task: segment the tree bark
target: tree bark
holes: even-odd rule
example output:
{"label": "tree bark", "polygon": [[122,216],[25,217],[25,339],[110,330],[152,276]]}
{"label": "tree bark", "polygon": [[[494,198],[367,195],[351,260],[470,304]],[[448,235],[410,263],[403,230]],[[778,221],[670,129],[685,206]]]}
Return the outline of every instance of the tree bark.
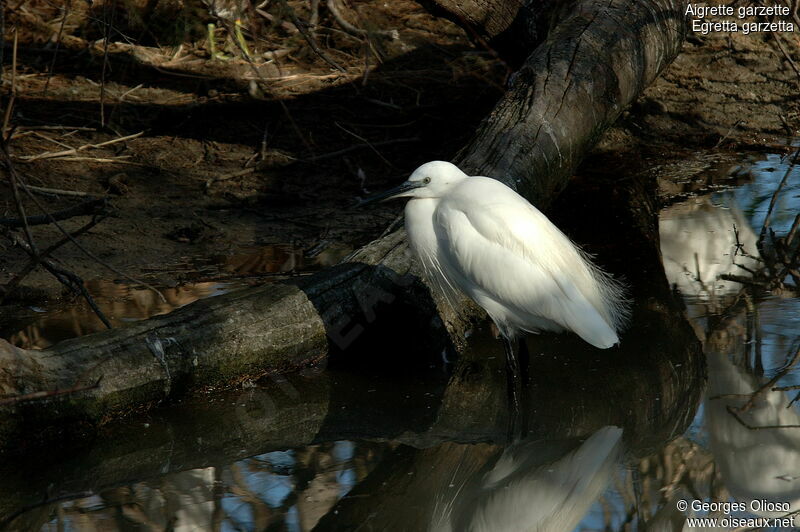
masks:
{"label": "tree bark", "polygon": [[[0,407],[0,439],[2,447],[19,446],[21,437],[41,438],[43,426],[60,435],[67,427],[81,432],[120,414],[144,408],[193,390],[224,386],[268,373],[290,371],[348,351],[356,352],[378,340],[401,338],[406,342],[396,348],[439,353],[446,345],[461,347],[468,320],[480,314],[473,304],[463,303],[457,311],[442,304],[419,279],[407,251],[403,230],[374,241],[354,254],[348,262],[295,284],[286,283],[255,288],[193,303],[172,313],[126,327],[63,342],[43,351],[24,351],[0,341]],[[682,0],[603,1],[585,0],[576,3],[572,12],[530,56],[511,82],[508,91],[455,161],[467,172],[495,176],[541,207],[546,209],[564,187],[578,164],[602,133],[678,53],[685,33]],[[652,213],[639,214],[641,231],[652,231]],[[20,400],[21,395],[51,392],[49,400]],[[416,331],[416,335],[402,334],[398,331]]]}

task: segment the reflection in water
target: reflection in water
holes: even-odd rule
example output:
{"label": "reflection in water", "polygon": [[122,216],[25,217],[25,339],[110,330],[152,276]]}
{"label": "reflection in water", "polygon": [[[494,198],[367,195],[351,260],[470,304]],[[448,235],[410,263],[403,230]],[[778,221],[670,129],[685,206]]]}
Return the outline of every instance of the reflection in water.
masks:
{"label": "reflection in water", "polygon": [[[199,299],[222,294],[229,290],[229,286],[221,283],[209,282],[191,284],[174,288],[164,288],[160,290],[167,301],[163,301],[152,291],[104,280],[86,281],[86,288],[95,299],[99,307],[115,327],[122,325],[126,322],[142,320],[156,315],[165,314]],[[44,349],[62,340],[101,331],[106,329],[98,317],[83,301],[63,309],[44,313],[43,317],[27,325],[10,336],[9,343],[28,349]]]}
{"label": "reflection in water", "polygon": [[437,498],[430,530],[437,531],[471,530],[478,531],[510,531],[527,530],[550,531],[572,530],[583,517],[591,505],[608,486],[620,456],[622,430],[616,427],[604,427],[594,434],[576,449],[553,461],[542,462],[542,458],[548,454],[541,442],[520,442],[506,448],[488,472],[451,489],[442,489]]}
{"label": "reflection in water", "polygon": [[[260,247],[244,253],[215,257],[207,264],[182,264],[167,268],[163,271],[191,279],[215,279],[211,281],[195,281],[173,288],[160,288],[166,300],[162,301],[154,292],[125,284],[102,280],[92,280],[85,283],[87,289],[114,327],[122,326],[127,322],[142,320],[161,314],[165,314],[199,299],[223,294],[240,286],[244,286],[243,279],[253,279],[315,270],[338,263],[352,248],[343,244],[324,242],[310,251],[290,245],[279,244]],[[72,302],[63,309],[53,308],[42,312],[40,317],[21,327],[15,327],[8,331],[8,341],[14,345],[28,349],[44,349],[62,340],[105,330],[105,326],[83,300]],[[144,270],[152,273],[157,270]]]}
{"label": "reflection in water", "polygon": [[[711,449],[723,481],[735,500],[745,502],[762,500],[774,503],[788,503],[792,512],[800,509],[800,418],[797,408],[789,406],[792,399],[785,391],[774,391],[768,388],[753,396],[768,380],[756,376],[733,363],[729,357],[732,352],[714,353],[709,356],[709,368],[712,375],[705,414]],[[764,507],[753,508],[755,515],[774,517],[788,513]],[[743,351],[745,346],[740,344],[735,351]]]}
{"label": "reflection in water", "polygon": [[[756,297],[746,292],[742,285],[717,278],[726,273],[747,277],[758,265],[755,231],[759,230],[774,190],[788,170],[776,155],[759,164],[762,170],[755,182],[735,190],[677,204],[662,212],[660,228],[663,259],[668,279],[686,298],[687,311],[703,341],[708,363],[709,382],[704,403],[687,435],[668,445],[663,451],[638,464],[647,482],[661,487],[656,511],[646,519],[650,530],[698,530],[689,526],[686,516],[781,517],[800,509],[800,409],[792,402],[796,393],[773,388],[798,384],[796,369],[788,366],[800,345],[800,302],[796,298]],[[800,208],[797,192],[800,174],[795,168],[786,191],[779,199],[773,227],[785,231]],[[745,511],[677,511],[677,500],[694,500],[743,503]],[[645,489],[646,500],[654,494]],[[720,525],[717,529],[736,529]]]}
{"label": "reflection in water", "polygon": [[676,204],[662,210],[659,222],[659,230],[664,268],[668,279],[684,296],[701,298],[712,301],[740,290],[741,284],[719,278],[724,274],[746,275],[758,267],[757,237],[739,208],[735,204],[726,209],[714,204],[710,195],[691,199],[686,202]]}
{"label": "reflection in water", "polygon": [[[226,466],[198,468],[164,475],[156,479],[137,483],[124,487],[107,489],[93,496],[39,509],[14,523],[16,528],[31,530],[169,530],[177,531],[230,530],[311,530],[325,513],[358,482],[370,472],[380,455],[376,445],[365,443],[358,445],[348,441],[338,441],[327,444],[311,445],[301,449],[265,453]],[[56,517],[50,521],[51,510],[56,510]],[[45,518],[36,524],[34,517]]]}

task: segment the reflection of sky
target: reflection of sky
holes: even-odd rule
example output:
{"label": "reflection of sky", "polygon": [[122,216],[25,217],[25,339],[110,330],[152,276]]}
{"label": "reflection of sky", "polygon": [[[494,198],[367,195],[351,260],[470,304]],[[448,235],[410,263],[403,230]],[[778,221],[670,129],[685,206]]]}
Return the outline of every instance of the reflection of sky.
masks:
{"label": "reflection of sky", "polygon": [[[351,461],[354,455],[355,447],[354,442],[346,441],[338,441],[334,446],[332,454],[337,463],[343,464]],[[339,495],[343,497],[355,486],[357,479],[355,472],[352,468],[342,469],[336,472],[336,478],[337,482],[340,486]]]}
{"label": "reflection of sky", "polygon": [[[614,530],[619,530],[623,529],[627,507],[624,500],[616,490],[611,489],[606,492],[601,499],[594,502],[585,517],[578,525],[575,530],[578,531],[603,531],[610,524],[610,528]],[[613,484],[625,482],[625,477],[629,475],[628,471],[621,468],[617,475],[617,482]],[[606,523],[607,517],[610,517],[610,523]]]}
{"label": "reflection of sky", "polygon": [[291,472],[295,465],[294,450],[288,450],[286,451],[276,451],[263,454],[257,457],[258,458],[267,462],[272,466],[273,471],[287,474]]}
{"label": "reflection of sky", "polygon": [[223,510],[227,517],[223,522],[221,527],[223,532],[231,532],[251,529],[249,525],[254,522],[252,507],[235,496],[228,495],[222,498],[221,503]]}
{"label": "reflection of sky", "polygon": [[[294,476],[298,465],[295,450],[269,452],[237,462],[248,489],[259,497],[272,508],[280,508],[296,488]],[[347,467],[351,462],[355,454],[356,446],[355,442],[342,440],[334,442],[330,452],[335,468],[333,472],[338,486],[339,497],[346,495],[355,485],[357,481],[355,470],[351,467]],[[223,498],[223,508],[232,519],[225,524],[225,530],[237,530],[243,526],[247,531],[252,527],[253,519],[251,506],[234,495],[229,495]],[[288,531],[301,531],[300,515],[296,504],[286,510],[284,523]],[[321,471],[316,474],[325,474]],[[268,464],[268,469],[263,465]]]}
{"label": "reflection of sky", "polygon": [[[754,180],[731,190],[723,191],[714,195],[714,201],[726,206],[734,201],[750,221],[754,230],[758,234],[761,228],[772,197],[778,185],[789,169],[792,156],[768,155],[766,159],[753,164],[751,174]],[[791,171],[781,192],[778,197],[771,218],[770,225],[779,235],[787,232],[800,208],[800,163],[791,170]]]}

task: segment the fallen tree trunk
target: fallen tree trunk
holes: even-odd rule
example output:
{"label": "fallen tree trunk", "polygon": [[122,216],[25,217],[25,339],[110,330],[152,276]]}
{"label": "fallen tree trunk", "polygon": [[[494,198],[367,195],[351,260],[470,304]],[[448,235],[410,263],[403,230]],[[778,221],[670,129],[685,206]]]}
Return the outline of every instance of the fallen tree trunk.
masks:
{"label": "fallen tree trunk", "polygon": [[[221,386],[268,373],[293,370],[378,338],[396,338],[398,330],[426,331],[424,344],[428,352],[462,342],[465,320],[478,314],[474,308],[456,317],[453,311],[436,303],[414,272],[413,263],[407,254],[403,230],[371,243],[353,255],[347,263],[297,283],[264,286],[194,303],[165,316],[161,316],[130,326],[63,342],[43,351],[25,351],[0,342],[0,409],[0,439],[5,447],[18,444],[11,436],[41,437],[42,426],[61,433],[68,427],[78,430],[182,394],[187,390]],[[584,0],[576,3],[575,9],[530,56],[510,84],[509,90],[456,160],[466,171],[494,176],[545,208],[566,184],[576,166],[601,134],[678,53],[686,27],[679,0],[645,0],[638,2]],[[649,225],[651,213],[643,213],[640,222]],[[48,402],[34,396],[49,393]]]}

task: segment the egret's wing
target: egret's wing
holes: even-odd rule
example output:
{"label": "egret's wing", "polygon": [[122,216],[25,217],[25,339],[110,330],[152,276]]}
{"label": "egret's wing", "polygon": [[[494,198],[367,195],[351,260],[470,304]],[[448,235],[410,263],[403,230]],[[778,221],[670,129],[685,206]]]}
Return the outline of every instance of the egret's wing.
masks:
{"label": "egret's wing", "polygon": [[442,256],[441,261],[469,295],[485,308],[493,319],[525,329],[525,325],[536,329],[536,318],[544,318],[573,331],[589,343],[604,348],[617,343],[618,339],[604,299],[598,288],[602,280],[597,278],[579,250],[546,217],[507,187],[489,178],[471,178],[442,201],[436,209],[434,224]]}

